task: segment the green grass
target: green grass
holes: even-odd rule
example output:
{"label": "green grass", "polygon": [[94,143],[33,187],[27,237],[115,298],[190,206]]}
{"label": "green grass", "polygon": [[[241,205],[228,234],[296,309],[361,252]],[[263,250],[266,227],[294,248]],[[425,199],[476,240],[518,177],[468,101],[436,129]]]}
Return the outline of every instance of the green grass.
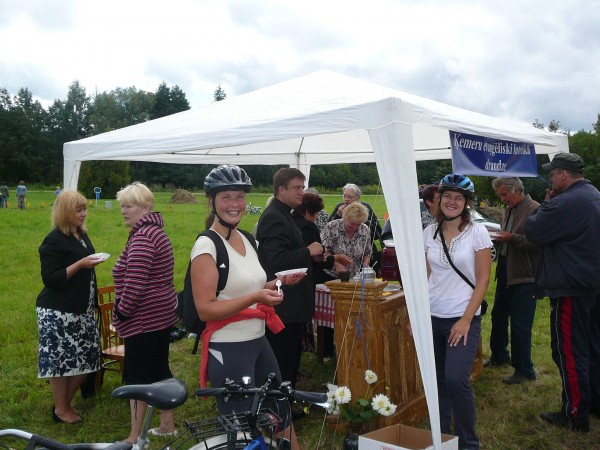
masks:
{"label": "green grass", "polygon": [[[80,425],[54,424],[50,417],[52,401],[47,381],[37,379],[37,329],[35,313],[35,300],[42,287],[37,249],[50,227],[50,206],[54,195],[50,192],[29,192],[29,210],[0,210],[1,235],[0,244],[0,324],[0,428],[19,428],[67,442],[97,441],[112,442],[126,437],[129,430],[129,407],[127,402],[111,399],[110,392],[121,383],[117,374],[107,373],[100,395],[84,401],[77,396],[74,405],[83,411],[86,420]],[[533,341],[533,356],[539,380],[519,386],[504,386],[501,379],[511,373],[511,368],[485,370],[475,385],[478,427],[483,449],[588,449],[600,447],[600,424],[597,418],[592,419],[592,433],[581,435],[549,427],[536,418],[541,411],[554,410],[560,406],[560,380],[550,354],[548,300],[538,302]],[[164,214],[167,232],[173,244],[176,259],[175,284],[181,289],[190,249],[196,235],[202,228],[206,214],[206,204],[202,195],[198,196],[199,204],[169,205],[170,193],[157,193],[157,209]],[[102,199],[97,205],[92,200],[87,222],[91,238],[97,251],[111,253],[111,258],[97,269],[99,285],[112,284],[111,268],[126,242],[128,230],[120,216],[118,203],[114,201],[110,210]],[[300,440],[307,449],[341,448],[342,433],[329,431],[324,427],[322,410],[314,406],[309,416],[296,424]],[[185,339],[172,345],[171,364],[173,373],[186,381],[191,391],[197,385],[199,357],[190,354],[193,342]],[[311,377],[297,386],[306,390],[323,390],[323,384],[332,379],[335,368],[333,364],[319,365],[312,354],[304,354],[301,370]],[[215,416],[214,403],[210,400],[198,400],[192,397],[176,413],[177,421]],[[371,204],[381,219],[385,213],[385,201],[381,196],[364,196],[364,200]],[[483,318],[484,354],[489,356],[490,315]],[[252,194],[248,199],[255,205],[264,205],[269,194]],[[342,199],[340,195],[324,196],[328,212]],[[250,231],[259,215],[244,217],[242,227]],[[494,284],[488,292],[488,301],[492,307]],[[18,449],[19,443],[10,442]]]}

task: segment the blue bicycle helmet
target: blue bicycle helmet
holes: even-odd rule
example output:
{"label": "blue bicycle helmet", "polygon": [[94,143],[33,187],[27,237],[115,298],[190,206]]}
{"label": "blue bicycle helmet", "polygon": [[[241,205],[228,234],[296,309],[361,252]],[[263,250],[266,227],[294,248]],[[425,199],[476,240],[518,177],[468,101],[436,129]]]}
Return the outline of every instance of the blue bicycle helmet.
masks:
{"label": "blue bicycle helmet", "polygon": [[475,193],[474,188],[474,184],[469,178],[462,175],[456,174],[448,174],[440,181],[438,191],[441,194],[446,191],[456,191],[461,192],[468,198],[473,198]]}
{"label": "blue bicycle helmet", "polygon": [[242,190],[249,193],[252,188],[252,183],[250,178],[245,171],[245,170],[235,165],[220,165],[212,170],[206,177],[204,183],[204,189],[206,194],[215,194],[218,192],[229,190]]}

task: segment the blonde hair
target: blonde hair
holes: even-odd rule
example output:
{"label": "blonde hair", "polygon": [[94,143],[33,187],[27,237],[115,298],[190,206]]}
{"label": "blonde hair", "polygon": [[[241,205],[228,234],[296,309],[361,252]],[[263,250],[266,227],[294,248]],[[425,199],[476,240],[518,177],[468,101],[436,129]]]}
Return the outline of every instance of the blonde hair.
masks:
{"label": "blonde hair", "polygon": [[150,212],[152,212],[154,208],[154,197],[149,188],[140,182],[134,182],[117,192],[116,197],[117,200],[122,203],[126,203],[142,207],[148,207]]}
{"label": "blonde hair", "polygon": [[342,215],[343,219],[352,221],[353,222],[359,222],[363,223],[367,220],[368,216],[368,209],[362,204],[358,202],[353,202],[344,208]]}
{"label": "blonde hair", "polygon": [[[77,209],[87,207],[87,199],[80,193],[69,189],[65,189],[55,199],[52,210],[51,219],[52,228],[57,228],[64,234],[68,236],[70,233],[71,227],[75,222]],[[87,231],[85,224],[78,228],[82,233],[86,233]]]}

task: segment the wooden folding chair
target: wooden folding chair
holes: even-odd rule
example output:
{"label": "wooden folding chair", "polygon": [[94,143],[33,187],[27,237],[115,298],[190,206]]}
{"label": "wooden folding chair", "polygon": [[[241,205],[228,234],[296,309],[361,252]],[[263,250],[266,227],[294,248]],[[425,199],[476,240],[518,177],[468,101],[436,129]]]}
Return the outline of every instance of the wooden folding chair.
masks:
{"label": "wooden folding chair", "polygon": [[122,378],[123,372],[124,347],[122,338],[117,335],[116,331],[112,325],[112,311],[114,306],[114,302],[99,303],[99,313],[101,341],[101,369],[98,373],[96,381],[96,391],[98,391],[105,371],[108,370],[120,373]]}
{"label": "wooden folding chair", "polygon": [[109,302],[114,302],[114,285],[109,286],[100,287],[97,289],[98,295],[99,304],[103,304]]}

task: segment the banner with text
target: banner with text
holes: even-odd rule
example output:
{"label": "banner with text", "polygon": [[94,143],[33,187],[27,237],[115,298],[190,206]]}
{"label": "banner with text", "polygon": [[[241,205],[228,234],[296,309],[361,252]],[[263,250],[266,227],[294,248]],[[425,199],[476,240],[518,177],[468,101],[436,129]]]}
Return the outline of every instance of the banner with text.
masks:
{"label": "banner with text", "polygon": [[503,177],[513,176],[526,177],[537,177],[537,165],[534,145],[526,143],[509,141],[450,131],[453,171],[458,174]]}

